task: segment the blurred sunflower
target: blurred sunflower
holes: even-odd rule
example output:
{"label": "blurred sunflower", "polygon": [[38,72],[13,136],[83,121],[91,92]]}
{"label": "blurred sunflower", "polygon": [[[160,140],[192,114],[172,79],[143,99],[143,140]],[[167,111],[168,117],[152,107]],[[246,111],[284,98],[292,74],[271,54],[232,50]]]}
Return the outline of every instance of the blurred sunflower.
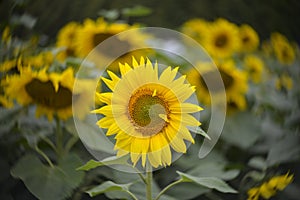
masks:
{"label": "blurred sunflower", "polygon": [[[231,112],[235,110],[244,110],[246,107],[246,101],[245,96],[248,87],[247,82],[247,78],[246,73],[236,68],[235,64],[234,64],[233,60],[226,60],[222,62],[216,62],[217,67],[223,81],[226,94],[227,104],[228,111]],[[196,66],[197,70],[192,68],[187,74],[187,78],[190,83],[194,85],[198,88],[197,92],[197,96],[200,101],[209,106],[211,103],[210,95],[217,95],[221,92],[220,88],[214,88],[213,91],[209,91],[207,86],[202,76],[206,76],[208,78],[213,77],[215,72],[213,67],[211,63],[200,63]]]}
{"label": "blurred sunflower", "polygon": [[260,83],[262,78],[262,75],[264,67],[264,63],[259,57],[252,55],[247,55],[244,59],[244,65],[246,70],[248,74],[248,77],[255,83]]}
{"label": "blurred sunflower", "polygon": [[287,187],[293,180],[293,175],[289,175],[287,172],[287,174],[273,177],[269,180],[265,182],[261,185],[257,187],[250,188],[247,193],[248,195],[248,199],[246,200],[258,200],[260,199],[260,195],[263,199],[270,199],[271,197],[276,195],[277,191],[281,191]]}
{"label": "blurred sunflower", "polygon": [[140,159],[142,166],[145,167],[147,159],[153,167],[170,165],[172,158],[170,146],[177,152],[186,153],[186,145],[184,139],[194,144],[194,140],[186,126],[199,126],[201,123],[190,114],[203,110],[197,105],[185,102],[195,91],[194,87],[185,82],[185,76],[175,79],[178,69],[167,68],[158,77],[158,67],[156,63],[154,67],[148,58],[146,61],[142,56],[139,63],[133,58],[132,62],[133,68],[126,63],[119,65],[122,78],[120,78],[113,73],[108,71],[111,80],[102,77],[103,82],[113,91],[111,93],[98,93],[98,98],[107,105],[92,112],[105,115],[98,122],[99,127],[108,129],[107,136],[114,135],[116,140],[115,148],[117,151],[117,156],[121,156],[130,153],[131,160],[135,166]]}
{"label": "blurred sunflower", "polygon": [[[98,45],[102,42],[110,37],[115,35],[123,31],[140,27],[136,25],[131,26],[127,24],[122,23],[110,23],[106,22],[102,17],[94,21],[90,19],[85,20],[82,26],[79,30],[76,36],[75,42],[76,50],[76,54],[82,57],[86,56]],[[130,52],[130,48],[134,46],[136,48],[140,47],[144,47],[145,42],[149,37],[149,35],[143,34],[137,31],[128,35],[124,34],[120,36],[116,36],[115,39],[108,44],[102,44],[102,48],[106,51],[99,52],[95,51],[97,58],[91,60],[106,60],[111,58],[115,59],[115,52],[124,51],[126,53],[118,58],[111,66],[115,66],[120,62],[129,62],[132,56],[141,56],[141,53],[145,53],[150,54],[147,50],[142,52],[139,51]],[[116,68],[111,70],[116,71]]]}
{"label": "blurred sunflower", "polygon": [[182,32],[187,35],[191,37],[201,44],[202,44],[207,34],[208,22],[205,21],[205,20],[197,18],[189,20],[183,24],[182,28]]}
{"label": "blurred sunflower", "polygon": [[280,75],[280,76],[276,78],[275,83],[275,88],[278,90],[280,90],[284,88],[284,89],[291,90],[293,87],[293,80],[290,76],[286,74],[284,74]]}
{"label": "blurred sunflower", "polygon": [[68,57],[72,56],[76,56],[75,51],[75,39],[77,31],[80,29],[80,24],[79,24],[75,22],[70,22],[60,29],[57,36],[56,46],[66,48],[60,52],[57,56],[59,60],[63,60]]}
{"label": "blurred sunflower", "polygon": [[[38,118],[42,115],[46,115],[50,121],[52,120],[54,115],[56,115],[61,119],[65,120],[72,116],[72,97],[73,85],[74,81],[73,70],[72,68],[68,68],[61,73],[54,73],[56,72],[48,73],[46,72],[46,68],[38,71],[34,71],[29,67],[25,67],[20,70],[20,75],[16,75],[7,76],[4,82],[4,88],[5,96],[10,99],[14,99],[20,104],[24,106],[31,104],[37,104],[36,115]],[[90,88],[89,81],[87,80],[83,80],[86,84],[86,88],[80,93],[74,94],[75,98],[73,103],[81,107],[82,113],[78,113],[78,117],[84,117],[84,113],[88,111],[89,107],[85,108],[84,105],[89,106],[88,102],[90,101],[87,97],[88,88]]]}
{"label": "blurred sunflower", "polygon": [[239,49],[240,44],[239,31],[238,27],[234,24],[230,22],[225,19],[218,19],[210,24],[208,31],[209,31],[205,40],[203,44],[205,49],[214,57],[220,58],[224,58],[229,57]]}
{"label": "blurred sunflower", "polygon": [[291,64],[294,62],[295,58],[295,51],[292,46],[289,42],[287,38],[281,34],[276,32],[277,33],[272,33],[271,38],[271,44],[274,50],[275,55],[279,62],[283,64]]}
{"label": "blurred sunflower", "polygon": [[240,51],[245,52],[251,52],[257,49],[257,48],[259,44],[259,39],[258,35],[254,29],[250,26],[246,24],[244,24],[239,27],[239,33],[241,41],[240,44]]}
{"label": "blurred sunflower", "polygon": [[7,72],[18,67],[18,62],[19,62],[17,58],[13,58],[15,59],[7,60],[6,60],[0,64],[0,72]]}

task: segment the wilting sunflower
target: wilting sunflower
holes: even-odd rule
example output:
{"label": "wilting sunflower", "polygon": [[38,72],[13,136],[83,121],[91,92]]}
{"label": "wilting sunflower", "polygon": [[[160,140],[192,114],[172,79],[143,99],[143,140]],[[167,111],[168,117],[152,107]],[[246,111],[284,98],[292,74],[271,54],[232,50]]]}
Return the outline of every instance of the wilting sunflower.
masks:
{"label": "wilting sunflower", "polygon": [[75,22],[70,22],[60,29],[60,30],[57,36],[56,46],[66,48],[63,50],[58,55],[58,59],[63,60],[67,57],[71,56],[75,56],[75,39],[77,31],[80,29],[80,24],[79,24]]}
{"label": "wilting sunflower", "polygon": [[189,20],[183,24],[182,28],[182,32],[187,35],[191,37],[201,44],[202,44],[207,34],[208,24],[205,20],[197,18]]}
{"label": "wilting sunflower", "polygon": [[101,93],[98,94],[98,98],[107,105],[92,112],[104,115],[97,123],[100,127],[108,129],[106,135],[108,136],[115,135],[115,148],[118,157],[130,153],[131,160],[135,166],[140,159],[142,166],[145,167],[147,159],[153,167],[170,165],[172,159],[171,148],[177,152],[186,153],[186,145],[184,139],[194,144],[194,140],[187,127],[199,126],[201,123],[190,114],[203,110],[197,105],[185,102],[195,91],[195,88],[186,82],[184,75],[176,79],[178,68],[173,69],[169,67],[162,72],[159,77],[157,63],[154,67],[148,58],[146,61],[142,56],[139,63],[133,58],[132,62],[133,68],[126,63],[119,65],[121,74],[121,79],[113,73],[108,71],[111,80],[102,77],[103,81],[113,92]]}
{"label": "wilting sunflower", "polygon": [[[247,82],[247,78],[246,73],[236,68],[235,63],[231,60],[226,60],[222,62],[216,62],[216,64],[224,84],[225,92],[226,92],[227,106],[229,112],[236,110],[244,110],[246,107],[246,101],[245,96],[248,87]],[[187,74],[187,78],[190,83],[196,86],[200,90],[197,90],[197,96],[200,101],[207,105],[211,104],[210,94],[213,95],[217,95],[222,92],[224,92],[220,90],[223,88],[212,87],[214,91],[209,91],[207,86],[202,76],[206,76],[209,80],[210,77],[214,78],[215,69],[212,65],[212,63],[200,63],[196,66],[197,70],[192,68]]]}
{"label": "wilting sunflower", "polygon": [[254,29],[250,26],[246,24],[244,24],[239,27],[239,33],[241,42],[240,43],[240,51],[245,52],[251,52],[257,49],[257,48],[259,44],[259,39],[258,35]]}
{"label": "wilting sunflower", "polygon": [[205,40],[203,44],[205,49],[207,50],[209,54],[215,57],[222,58],[224,58],[229,57],[239,49],[240,42],[239,31],[238,27],[234,24],[230,22],[225,19],[218,19],[210,24],[208,31],[209,31]]}
{"label": "wilting sunflower", "polygon": [[286,37],[279,33],[272,33],[271,38],[271,43],[274,50],[275,55],[281,64],[291,64],[294,62],[295,58],[295,51],[290,43]]}
{"label": "wilting sunflower", "polygon": [[293,180],[293,175],[289,175],[288,173],[284,175],[275,176],[273,177],[269,180],[265,182],[261,185],[257,187],[254,187],[248,190],[248,199],[246,200],[259,200],[260,198],[260,196],[264,198],[262,199],[270,199],[271,197],[276,195],[277,191],[281,191],[285,189]]}
{"label": "wilting sunflower", "polygon": [[249,55],[244,58],[244,65],[247,72],[249,76],[248,76],[254,83],[258,83],[261,82],[263,70],[264,68],[264,62],[258,57],[253,55]]}
{"label": "wilting sunflower", "polygon": [[[52,119],[55,114],[61,119],[65,120],[72,116],[72,94],[74,81],[74,77],[72,68],[67,68],[63,73],[47,73],[45,68],[42,70],[34,71],[29,67],[23,67],[21,70],[19,75],[15,75],[7,76],[4,85],[5,96],[11,99],[15,99],[20,104],[24,106],[34,104],[37,106],[36,111],[37,118],[45,114],[51,122]],[[76,99],[73,103],[79,107],[82,112],[78,112],[78,117],[83,118],[90,108],[85,106],[89,106],[88,102],[91,102],[92,98],[89,101],[88,94],[91,82],[88,80],[82,80],[87,88],[80,90],[83,92],[75,94]]]}

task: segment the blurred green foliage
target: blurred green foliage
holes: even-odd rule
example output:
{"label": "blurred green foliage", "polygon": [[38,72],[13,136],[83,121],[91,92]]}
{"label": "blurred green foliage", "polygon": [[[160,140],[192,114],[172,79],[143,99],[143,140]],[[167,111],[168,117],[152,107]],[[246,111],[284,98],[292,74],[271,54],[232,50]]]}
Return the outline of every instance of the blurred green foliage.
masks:
{"label": "blurred green foliage", "polygon": [[[13,9],[15,14],[23,15],[25,13],[37,18],[34,28],[36,32],[44,34],[53,38],[61,27],[68,22],[73,20],[80,21],[88,17],[95,18],[99,16],[101,10],[121,10],[125,8],[131,8],[138,5],[146,7],[143,12],[149,12],[150,16],[135,16],[133,21],[129,16],[129,22],[137,22],[149,25],[170,28],[175,28],[180,26],[188,19],[197,17],[209,20],[213,20],[219,17],[223,17],[237,24],[246,23],[251,25],[259,34],[262,39],[267,38],[271,32],[277,31],[296,41],[300,42],[300,19],[299,15],[300,3],[298,0],[274,0],[270,1],[264,0],[192,0],[188,1],[182,0],[166,0],[162,1],[158,0],[147,1],[133,0],[91,0],[87,1],[81,0],[74,1],[70,0],[44,0],[40,1],[30,0],[0,0],[0,10],[1,28],[11,20]],[[23,28],[19,33],[24,36],[26,34]],[[152,9],[151,14],[146,8]]]}

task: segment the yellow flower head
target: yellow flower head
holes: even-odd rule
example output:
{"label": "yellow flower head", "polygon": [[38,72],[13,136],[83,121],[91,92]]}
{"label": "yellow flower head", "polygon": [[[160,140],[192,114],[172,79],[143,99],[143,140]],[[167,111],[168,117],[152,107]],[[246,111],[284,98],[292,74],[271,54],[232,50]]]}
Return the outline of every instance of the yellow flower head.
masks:
{"label": "yellow flower head", "polygon": [[63,47],[65,48],[63,51],[58,54],[58,59],[62,60],[70,56],[75,56],[75,39],[77,31],[80,29],[80,25],[78,23],[74,22],[70,22],[60,29],[60,30],[57,36],[56,46],[59,47]]}
{"label": "yellow flower head", "polygon": [[[114,23],[110,24],[106,22],[103,18],[100,18],[95,21],[90,19],[86,19],[77,34],[75,39],[76,51],[77,55],[84,57],[86,56],[99,44],[110,37],[116,34],[126,30],[129,28],[129,24],[120,24]],[[106,53],[109,54],[109,51]]]}
{"label": "yellow flower head", "polygon": [[197,18],[189,20],[183,24],[182,28],[182,32],[187,35],[191,37],[201,44],[202,44],[205,39],[205,38],[207,34],[208,24],[205,20]]}
{"label": "yellow flower head", "polygon": [[259,39],[258,35],[254,29],[250,26],[245,24],[239,27],[239,33],[241,41],[240,46],[240,50],[243,52],[250,52],[256,50],[259,44]]}
{"label": "yellow flower head", "polygon": [[[140,27],[137,25],[132,25],[121,23],[110,23],[106,22],[102,17],[94,21],[90,19],[85,20],[82,26],[79,30],[76,35],[75,42],[75,47],[76,55],[83,57],[87,56],[92,50],[96,50],[90,55],[91,60],[100,60],[104,61],[112,58],[117,60],[111,66],[117,66],[119,62],[127,62],[131,61],[131,56],[141,56],[141,51],[135,51],[131,52],[131,47],[136,47],[137,49],[140,47],[144,47],[145,40],[149,38],[148,34],[143,34],[138,31],[135,32],[134,35],[128,35],[124,34],[116,36],[120,32]],[[96,48],[100,43],[113,36],[115,36],[111,43],[105,43],[101,45],[101,52]],[[117,58],[119,59],[115,58],[115,51],[123,51],[126,53]],[[146,49],[144,52],[149,53]],[[117,71],[116,69],[112,69],[113,71]],[[101,67],[106,67],[105,65]]]}
{"label": "yellow flower head", "polygon": [[247,200],[259,200],[259,194],[260,196],[259,192],[259,188],[258,187],[254,187],[254,188],[249,189],[247,193],[248,195],[248,196]]}
{"label": "yellow flower head", "polygon": [[[247,91],[248,87],[247,82],[247,77],[246,73],[236,68],[235,63],[231,60],[226,60],[222,62],[216,62],[219,72],[223,81],[226,94],[227,104],[229,111],[238,110],[244,110],[246,107],[246,102],[245,95]],[[211,63],[199,63],[197,66],[197,70],[191,69],[187,74],[187,78],[191,84],[195,85],[199,89],[197,92],[198,99],[208,106],[211,102],[210,95],[216,95],[219,93],[221,93],[220,88],[216,88],[212,91],[208,91],[208,88],[206,84],[203,79],[197,71],[201,72],[201,75],[209,77],[213,72],[214,68],[213,68]]]}
{"label": "yellow flower head", "polygon": [[273,177],[269,180],[260,185],[260,186],[249,189],[247,193],[248,195],[248,200],[258,200],[260,196],[264,198],[265,199],[269,199],[276,194],[278,190],[280,191],[287,187],[293,180],[293,175],[289,175],[289,173],[287,173],[287,174]]}
{"label": "yellow flower head", "polygon": [[289,65],[293,63],[295,59],[295,51],[292,46],[289,42],[286,37],[281,34],[276,32],[277,33],[272,33],[271,38],[271,43],[273,47],[275,55],[276,56],[280,63]]}
{"label": "yellow flower head", "polygon": [[204,42],[204,47],[208,52],[210,54],[215,57],[220,58],[224,58],[229,57],[239,49],[240,43],[239,31],[238,27],[234,24],[230,22],[225,19],[219,19],[210,24],[208,31],[209,30]]}
{"label": "yellow flower head", "polygon": [[275,88],[278,90],[280,90],[284,88],[288,90],[291,90],[293,87],[293,82],[292,78],[288,75],[287,74],[283,74],[281,75],[276,79],[275,84]]}
{"label": "yellow flower head", "polygon": [[108,129],[106,136],[115,135],[115,148],[118,157],[130,153],[131,160],[135,166],[140,159],[143,168],[148,160],[153,167],[164,166],[170,165],[172,160],[171,152],[171,148],[177,152],[186,153],[186,145],[184,139],[194,144],[194,140],[186,126],[199,126],[201,123],[190,114],[203,110],[197,105],[185,102],[195,91],[194,87],[187,83],[184,76],[175,79],[177,74],[178,68],[173,69],[169,67],[162,72],[159,76],[157,63],[153,66],[149,59],[145,59],[141,57],[139,64],[134,57],[131,66],[126,63],[119,65],[121,74],[121,78],[109,71],[107,72],[111,79],[102,78],[103,82],[109,87],[112,92],[99,93],[98,98],[107,105],[104,106],[94,112],[105,116],[96,123],[102,128]]}
{"label": "yellow flower head", "polygon": [[[72,116],[72,97],[73,93],[72,93],[74,81],[73,71],[72,68],[68,68],[62,73],[47,73],[45,69],[37,71],[32,71],[31,67],[25,67],[20,70],[20,75],[7,76],[4,82],[4,86],[5,95],[10,99],[15,99],[20,104],[24,106],[31,104],[37,105],[36,115],[39,117],[42,115],[46,115],[51,122],[55,113],[60,119],[65,120]],[[73,103],[77,106],[88,105],[87,101],[88,102],[92,102],[87,97],[86,92],[88,92],[87,88],[91,87],[87,83],[87,87],[83,90],[81,94],[73,94],[77,96]],[[82,112],[88,113],[89,107],[81,107]],[[79,113],[78,117],[84,117],[84,113]]]}
{"label": "yellow flower head", "polygon": [[264,64],[262,60],[258,57],[253,55],[249,55],[244,58],[244,65],[249,76],[248,76],[254,83],[258,83],[261,82],[263,70],[264,68]]}

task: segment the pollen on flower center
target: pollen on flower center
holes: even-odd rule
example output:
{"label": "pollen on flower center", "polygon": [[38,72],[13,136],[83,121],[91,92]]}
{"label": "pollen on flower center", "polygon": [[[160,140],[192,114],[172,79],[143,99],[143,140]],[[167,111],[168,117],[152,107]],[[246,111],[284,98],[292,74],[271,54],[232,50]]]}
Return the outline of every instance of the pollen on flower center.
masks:
{"label": "pollen on flower center", "polygon": [[156,90],[153,91],[149,89],[139,89],[132,95],[129,101],[128,108],[128,114],[129,118],[136,128],[136,130],[140,132],[144,136],[150,136],[155,134],[161,131],[165,127],[168,120],[168,114],[169,112],[167,103],[164,101],[163,97],[158,94],[156,94]]}

